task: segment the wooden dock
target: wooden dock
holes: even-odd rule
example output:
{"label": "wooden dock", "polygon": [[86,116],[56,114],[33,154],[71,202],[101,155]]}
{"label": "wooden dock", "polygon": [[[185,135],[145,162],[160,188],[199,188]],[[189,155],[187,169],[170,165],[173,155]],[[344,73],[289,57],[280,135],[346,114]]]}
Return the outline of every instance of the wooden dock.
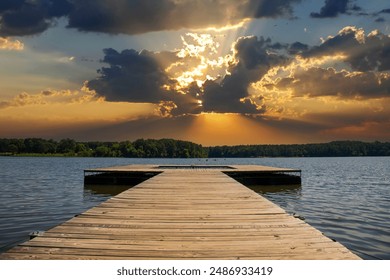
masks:
{"label": "wooden dock", "polygon": [[0,255],[0,259],[124,259],[301,259],[361,259],[342,245],[326,237],[320,232],[303,221],[288,214],[281,208],[244,186],[223,172],[231,171],[254,172],[268,171],[275,172],[298,172],[300,171],[257,166],[246,166],[227,168],[219,166],[214,168],[204,167],[181,168],[172,166],[126,166],[104,169],[87,170],[87,172],[156,172],[157,175],[62,224],[47,231],[43,234]]}

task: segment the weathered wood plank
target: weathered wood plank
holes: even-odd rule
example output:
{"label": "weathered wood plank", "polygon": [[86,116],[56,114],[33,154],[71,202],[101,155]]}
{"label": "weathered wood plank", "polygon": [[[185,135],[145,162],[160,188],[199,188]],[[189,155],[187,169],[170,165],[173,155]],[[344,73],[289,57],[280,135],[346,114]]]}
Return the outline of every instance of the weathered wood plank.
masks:
{"label": "weathered wood plank", "polygon": [[[282,209],[224,174],[230,169],[162,169],[155,166],[125,166],[105,169],[96,169],[88,171],[126,172],[130,170],[149,172],[153,170],[161,173],[56,227],[49,230],[43,235],[13,248],[0,256],[1,259],[156,259],[360,259],[340,244],[334,242],[306,223],[289,215]],[[236,173],[238,169],[245,171],[299,171],[269,167],[249,166],[234,166]]]}

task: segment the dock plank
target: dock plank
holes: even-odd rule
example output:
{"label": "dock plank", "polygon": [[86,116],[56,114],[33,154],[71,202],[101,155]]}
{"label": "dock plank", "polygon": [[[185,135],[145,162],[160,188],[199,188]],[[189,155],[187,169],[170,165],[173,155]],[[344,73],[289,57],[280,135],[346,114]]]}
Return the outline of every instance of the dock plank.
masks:
{"label": "dock plank", "polygon": [[[288,214],[281,208],[224,174],[226,170],[217,168],[183,169],[169,168],[160,170],[159,174],[54,228],[50,229],[41,236],[19,245],[0,255],[1,259],[166,259],[360,259],[339,243],[333,241],[303,221]],[[156,166],[126,166],[89,170],[93,172],[135,170],[148,172],[157,168]],[[248,171],[261,170],[276,172],[286,170],[269,167],[242,166],[240,170]]]}

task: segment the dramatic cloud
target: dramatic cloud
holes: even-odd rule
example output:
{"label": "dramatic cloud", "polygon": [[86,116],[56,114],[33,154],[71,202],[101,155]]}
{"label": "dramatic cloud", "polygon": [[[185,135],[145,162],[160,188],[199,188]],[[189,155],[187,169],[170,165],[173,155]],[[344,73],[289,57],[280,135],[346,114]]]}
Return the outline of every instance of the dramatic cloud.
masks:
{"label": "dramatic cloud", "polygon": [[311,49],[303,54],[304,57],[335,56],[336,55],[341,54],[345,56],[344,61],[350,64],[353,69],[359,71],[386,71],[390,70],[390,36],[382,34],[378,31],[374,31],[366,36],[363,29],[359,29],[355,27],[345,27],[336,36],[327,38],[320,46],[311,48]]}
{"label": "dramatic cloud", "polygon": [[72,6],[68,0],[37,0],[33,1],[25,0],[2,0],[0,7],[0,36],[20,36],[40,33],[44,31],[54,23],[55,18],[68,15],[72,9]]}
{"label": "dramatic cloud", "polygon": [[325,4],[321,9],[319,13],[315,12],[311,13],[311,17],[316,18],[330,18],[338,16],[340,14],[345,14],[350,11],[359,11],[362,9],[358,6],[352,4],[353,0],[325,0]]}
{"label": "dramatic cloud", "polygon": [[298,0],[285,0],[269,1],[247,0],[238,2],[233,0],[186,0],[182,1],[166,0],[150,0],[138,1],[130,0],[126,1],[120,0],[111,1],[105,0],[86,0],[79,3],[75,3],[75,10],[69,16],[69,27],[75,28],[85,31],[92,31],[112,33],[138,34],[152,31],[171,30],[176,30],[184,28],[193,29],[211,27],[223,27],[227,25],[235,25],[248,18],[274,17],[286,15],[290,15],[292,11],[291,4],[295,2],[301,2]]}
{"label": "dramatic cloud", "polygon": [[26,1],[24,0],[2,0],[0,3],[0,12],[5,11],[11,9],[16,9],[20,7]]}
{"label": "dramatic cloud", "polygon": [[9,38],[4,38],[0,37],[0,50],[17,50],[19,51],[24,49],[24,44],[18,40],[13,40]]}
{"label": "dramatic cloud", "polygon": [[[286,15],[292,15],[292,8],[291,4],[301,2],[301,0],[274,0],[270,1],[264,0],[250,0],[243,3],[243,9],[247,11],[246,14],[248,18],[276,17]],[[232,1],[237,5],[236,1]]]}
{"label": "dramatic cloud", "polygon": [[153,103],[159,106],[159,115],[166,116],[188,114],[197,114],[201,112],[201,107],[202,103],[201,98],[202,90],[200,86],[206,78],[207,71],[213,68],[223,64],[223,61],[217,62],[202,55],[206,52],[208,53],[214,48],[214,44],[208,40],[212,37],[193,34],[188,34],[189,37],[196,39],[193,43],[197,45],[191,44],[184,40],[184,45],[183,49],[173,52],[158,52],[127,50],[120,52],[110,49],[104,50],[105,56],[102,62],[107,63],[110,67],[104,67],[97,72],[101,75],[97,78],[86,83],[86,86],[91,90],[95,91],[98,96],[104,97],[106,101],[119,102],[148,103]]}
{"label": "dramatic cloud", "polygon": [[257,100],[249,94],[248,89],[251,83],[258,81],[268,72],[271,67],[283,64],[288,60],[283,56],[273,53],[269,51],[272,47],[271,41],[261,37],[260,39],[255,36],[238,38],[234,46],[234,54],[235,63],[228,68],[228,73],[219,84],[214,81],[208,81],[204,84],[203,103],[203,110],[206,112],[219,112],[223,113],[228,112],[253,114],[265,112],[265,106],[258,106],[261,101],[262,97],[258,97]]}
{"label": "dramatic cloud", "polygon": [[267,107],[266,116],[270,115],[282,118],[288,116],[295,118],[302,118],[307,112],[315,110],[319,111],[324,110],[326,106],[338,107],[342,106],[343,102],[354,102],[354,104],[366,104],[371,101],[380,103],[386,100],[390,100],[390,70],[389,65],[390,37],[377,31],[370,32],[367,36],[363,29],[352,27],[345,27],[335,36],[330,36],[317,46],[310,46],[297,42],[283,47],[290,56],[290,62],[285,66],[278,65],[270,69],[266,75],[252,87],[255,91],[261,93],[264,98],[263,102]]}
{"label": "dramatic cloud", "polygon": [[219,76],[224,74],[223,68],[229,61],[225,57],[221,57],[219,53],[220,43],[216,42],[215,38],[209,34],[205,34],[187,33],[185,37],[182,36],[183,47],[176,55],[181,59],[167,68],[167,72],[179,82],[176,89],[185,88],[194,82],[199,86],[207,79],[215,79]]}
{"label": "dramatic cloud", "polygon": [[107,63],[111,67],[104,67],[98,71],[101,76],[96,79],[92,80],[87,83],[88,88],[96,91],[99,96],[104,96],[107,101],[147,102],[155,103],[165,100],[169,100],[169,91],[165,88],[174,83],[168,76],[164,69],[158,62],[154,53],[145,51],[139,52],[132,50],[125,50],[120,53],[113,49],[104,49],[105,56],[103,62]]}
{"label": "dramatic cloud", "polygon": [[94,92],[89,91],[85,86],[80,90],[44,90],[36,94],[32,94],[25,92],[20,93],[10,100],[4,101],[0,101],[0,109],[11,107],[19,107],[31,105],[42,105],[58,103],[68,104],[85,103],[94,100],[96,101],[97,99]]}
{"label": "dramatic cloud", "polygon": [[338,72],[332,68],[322,69],[324,68],[311,68],[307,70],[298,71],[291,77],[281,79],[276,85],[278,89],[289,89],[293,91],[294,96],[305,96],[310,97],[331,96],[338,97],[342,99],[365,99],[390,97],[390,74],[386,73],[362,72],[354,72],[342,71]]}
{"label": "dramatic cloud", "polygon": [[295,42],[289,46],[288,49],[289,53],[292,54],[300,54],[306,51],[308,51],[309,47],[308,45],[299,42]]}
{"label": "dramatic cloud", "polygon": [[[99,70],[100,77],[87,82],[86,86],[108,101],[119,102],[152,103],[158,105],[160,116],[174,116],[206,112],[262,115],[280,110],[268,107],[283,103],[287,104],[292,98],[303,97],[317,98],[326,96],[342,99],[366,100],[389,97],[390,79],[390,64],[389,59],[390,37],[374,31],[365,36],[364,30],[353,27],[345,27],[335,36],[329,37],[318,46],[311,46],[298,42],[290,44],[276,43],[262,37],[251,36],[239,38],[233,45],[231,53],[223,57],[218,57],[218,44],[208,34],[187,34],[188,39],[183,39],[183,48],[172,52],[156,52],[128,50],[118,52],[112,49],[106,49],[103,61],[109,65]],[[344,69],[331,65],[341,62]],[[281,91],[288,94],[281,97]]]}
{"label": "dramatic cloud", "polygon": [[64,16],[68,18],[68,27],[84,31],[102,32],[114,34],[120,33],[129,34],[137,34],[154,31],[186,29],[195,29],[211,27],[224,27],[228,25],[235,25],[252,18],[291,16],[292,12],[292,4],[302,0],[269,0],[265,1],[255,0],[246,0],[242,1],[228,0],[145,0],[141,1],[137,0],[39,0],[32,1],[26,0],[3,0],[0,4],[0,36],[20,36],[41,33],[55,23],[56,18]]}
{"label": "dramatic cloud", "polygon": [[[104,67],[98,71],[99,77],[88,82],[86,86],[108,101],[121,101],[160,104],[160,115],[198,114],[196,113],[204,112],[259,114],[264,113],[265,109],[261,96],[254,96],[249,93],[248,89],[251,84],[259,80],[275,65],[282,65],[288,61],[286,57],[275,52],[271,40],[253,36],[239,38],[234,45],[233,54],[216,60],[204,57],[205,53],[211,53],[219,45],[211,42],[211,36],[188,34],[199,45],[193,45],[184,41],[184,48],[176,52],[157,53],[145,51],[125,50],[120,53],[112,49],[106,49],[103,62],[107,63],[110,67]],[[223,77],[208,75],[208,71],[217,73],[224,69],[228,73]],[[182,75],[177,75],[177,68],[188,66],[187,72],[182,68]]]}

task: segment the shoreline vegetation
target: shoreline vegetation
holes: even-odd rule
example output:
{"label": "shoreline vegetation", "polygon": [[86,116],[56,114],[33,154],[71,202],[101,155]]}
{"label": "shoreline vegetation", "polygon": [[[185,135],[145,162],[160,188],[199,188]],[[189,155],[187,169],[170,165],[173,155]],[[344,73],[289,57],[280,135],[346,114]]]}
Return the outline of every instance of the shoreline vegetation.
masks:
{"label": "shoreline vegetation", "polygon": [[4,138],[0,140],[0,156],[61,157],[116,157],[139,158],[239,158],[262,157],[343,157],[366,156],[390,156],[390,142],[335,141],[327,143],[308,144],[250,145],[222,146],[204,147],[202,145],[191,142],[171,139],[140,139],[133,141],[109,142],[78,142],[72,139],[63,139],[59,141],[42,139],[43,138],[9,139]]}

